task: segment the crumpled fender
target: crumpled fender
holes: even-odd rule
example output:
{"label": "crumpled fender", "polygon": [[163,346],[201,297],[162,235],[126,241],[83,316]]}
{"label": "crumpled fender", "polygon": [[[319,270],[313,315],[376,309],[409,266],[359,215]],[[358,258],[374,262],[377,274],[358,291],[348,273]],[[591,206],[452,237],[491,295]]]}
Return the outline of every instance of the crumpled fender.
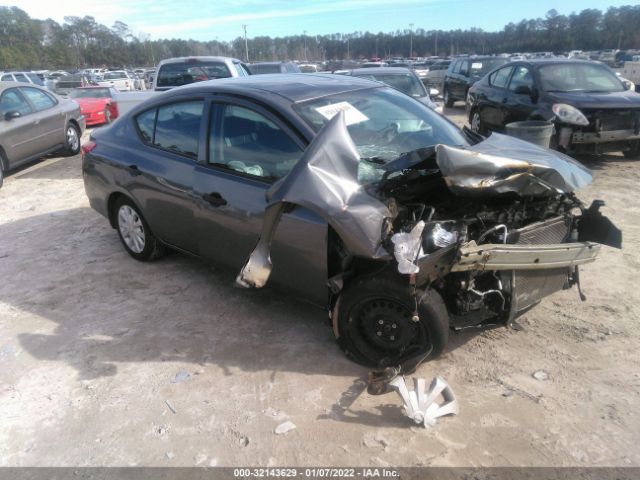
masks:
{"label": "crumpled fender", "polygon": [[328,122],[310,144],[301,159],[287,175],[272,186],[267,193],[267,204],[264,223],[259,241],[236,279],[238,286],[260,288],[267,282],[272,268],[269,252],[273,235],[286,205],[291,204],[307,208],[322,217],[337,233],[351,254],[374,259],[391,259],[390,255],[382,245],[383,231],[386,219],[393,219],[393,214],[386,205],[368,193],[357,181],[358,167],[360,157],[346,127],[344,113],[340,112]]}

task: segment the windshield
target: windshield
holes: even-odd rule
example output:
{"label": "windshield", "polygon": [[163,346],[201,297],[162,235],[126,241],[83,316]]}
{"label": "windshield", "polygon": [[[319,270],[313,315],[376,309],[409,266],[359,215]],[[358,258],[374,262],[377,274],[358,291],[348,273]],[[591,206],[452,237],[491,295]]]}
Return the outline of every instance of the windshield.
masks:
{"label": "windshield", "polygon": [[487,59],[470,59],[470,70],[471,74],[475,75],[484,74],[496,68],[509,62],[509,60],[505,58],[491,58]]}
{"label": "windshield", "polygon": [[339,111],[344,111],[348,130],[358,150],[362,160],[359,170],[359,181],[364,182],[377,181],[383,173],[380,167],[404,153],[439,144],[454,145],[469,145],[467,141],[460,130],[426,106],[391,88],[382,87],[332,95],[297,104],[293,107],[303,119],[317,132]]}
{"label": "windshield", "polygon": [[68,94],[72,98],[110,98],[111,96],[108,88],[92,88],[88,89],[77,89],[73,90]]}
{"label": "windshield", "polygon": [[192,63],[171,63],[163,65],[158,72],[157,83],[157,87],[174,87],[211,79],[227,78],[231,77],[231,73],[225,64],[221,62],[194,62]]}
{"label": "windshield", "polygon": [[415,98],[420,98],[428,95],[423,83],[413,75],[409,73],[393,74],[395,73],[371,73],[367,72],[366,74],[356,74],[357,77],[382,82],[406,94]]}
{"label": "windshield", "polygon": [[574,64],[568,63],[566,64],[553,64],[540,67],[539,71],[542,89],[548,92],[571,92],[575,91],[594,92],[620,92],[624,91],[624,86],[614,73],[605,67],[595,64],[578,63]]}

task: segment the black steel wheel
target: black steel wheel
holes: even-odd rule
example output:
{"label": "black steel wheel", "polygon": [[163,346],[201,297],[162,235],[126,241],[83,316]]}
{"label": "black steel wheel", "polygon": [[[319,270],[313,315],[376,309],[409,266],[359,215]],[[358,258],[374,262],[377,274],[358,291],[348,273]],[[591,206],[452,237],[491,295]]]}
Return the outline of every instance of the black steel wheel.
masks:
{"label": "black steel wheel", "polygon": [[418,293],[418,307],[419,321],[414,321],[412,317],[415,303],[411,288],[406,278],[395,275],[384,274],[356,280],[343,291],[337,301],[333,314],[334,330],[339,344],[349,358],[364,365],[383,368],[396,365],[423,352],[427,354],[427,359],[435,358],[443,351],[447,343],[449,322],[446,308],[442,299],[436,291],[429,289]]}

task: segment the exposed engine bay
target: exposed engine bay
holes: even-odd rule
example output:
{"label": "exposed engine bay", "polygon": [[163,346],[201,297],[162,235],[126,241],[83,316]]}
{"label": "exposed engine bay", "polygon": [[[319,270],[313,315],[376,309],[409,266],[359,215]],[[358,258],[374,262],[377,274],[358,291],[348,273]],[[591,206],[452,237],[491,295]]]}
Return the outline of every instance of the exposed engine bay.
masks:
{"label": "exposed engine bay", "polygon": [[[587,209],[573,193],[592,181],[589,170],[566,155],[497,133],[470,146],[439,145],[409,152],[388,163],[377,165],[379,179],[364,185],[358,182],[358,169],[362,160],[349,136],[342,114],[336,115],[317,136],[293,170],[270,189],[261,239],[235,281],[243,287],[262,287],[272,271],[269,250],[273,233],[287,204],[306,207],[322,216],[330,226],[329,247],[332,260],[328,285],[332,294],[331,309],[336,337],[354,336],[346,350],[361,349],[361,360],[382,367],[429,355],[432,350],[415,345],[435,336],[434,330],[416,328],[425,316],[448,316],[442,323],[453,329],[508,323],[552,292],[579,284],[579,265],[594,261],[602,244],[621,248],[621,232],[598,211],[604,202],[596,201]],[[383,290],[396,282],[388,272],[394,270],[399,282],[411,287],[413,307]],[[428,301],[445,306],[429,310],[421,304]],[[381,291],[379,303],[375,299],[375,288]],[[358,297],[353,290],[367,292]],[[362,322],[356,331],[351,324]]]}

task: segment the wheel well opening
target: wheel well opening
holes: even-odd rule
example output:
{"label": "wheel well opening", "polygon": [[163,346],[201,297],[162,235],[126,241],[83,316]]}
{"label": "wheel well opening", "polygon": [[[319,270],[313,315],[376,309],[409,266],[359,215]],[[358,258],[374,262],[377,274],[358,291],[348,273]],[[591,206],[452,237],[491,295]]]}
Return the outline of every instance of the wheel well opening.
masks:
{"label": "wheel well opening", "polygon": [[108,217],[110,224],[113,228],[116,228],[116,217],[115,206],[117,202],[120,198],[125,197],[125,195],[119,192],[114,192],[116,193],[111,194],[109,198],[107,207]]}

